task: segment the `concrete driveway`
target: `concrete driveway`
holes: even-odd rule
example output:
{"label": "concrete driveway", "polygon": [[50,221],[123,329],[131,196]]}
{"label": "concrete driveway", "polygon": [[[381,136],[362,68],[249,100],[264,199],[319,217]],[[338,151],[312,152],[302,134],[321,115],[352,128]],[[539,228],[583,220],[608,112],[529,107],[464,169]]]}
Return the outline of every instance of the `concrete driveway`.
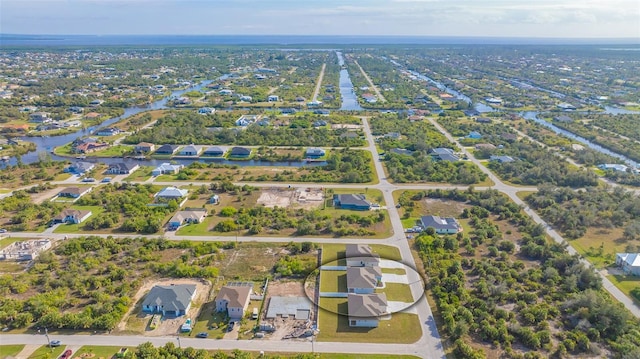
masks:
{"label": "concrete driveway", "polygon": [[382,273],[382,282],[385,283],[393,283],[410,284],[406,275],[402,275],[386,273]]}

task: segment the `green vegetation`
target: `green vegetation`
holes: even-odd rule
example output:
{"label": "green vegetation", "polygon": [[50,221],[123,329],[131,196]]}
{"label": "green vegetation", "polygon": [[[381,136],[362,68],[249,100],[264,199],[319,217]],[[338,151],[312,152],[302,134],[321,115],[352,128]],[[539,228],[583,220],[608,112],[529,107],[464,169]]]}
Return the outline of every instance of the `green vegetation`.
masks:
{"label": "green vegetation", "polygon": [[[623,307],[602,291],[599,276],[591,269],[582,264],[577,256],[568,256],[562,245],[548,242],[544,235],[544,228],[519,211],[512,211],[512,205],[505,196],[496,191],[454,191],[428,191],[426,196],[464,202],[474,206],[462,214],[468,217],[473,231],[455,236],[438,237],[422,233],[414,242],[430,279],[429,286],[434,295],[444,322],[443,329],[453,345],[454,355],[468,357],[485,357],[482,349],[471,349],[484,343],[509,356],[523,355],[523,350],[533,357],[595,354],[604,349],[612,351],[615,357],[622,358],[629,354],[640,355],[640,337],[636,336],[640,323]],[[511,239],[506,242],[499,228],[509,228],[503,233],[510,233]],[[554,327],[563,330],[552,331]]]}
{"label": "green vegetation", "polygon": [[37,350],[33,352],[29,359],[43,359],[58,358],[63,352],[67,347],[63,345],[63,346],[51,348],[47,346],[43,346],[38,348]]}
{"label": "green vegetation", "polygon": [[[22,231],[33,230],[47,223],[62,210],[62,205],[55,202],[45,201],[41,204],[34,204],[31,199],[30,195],[24,190],[19,190],[14,192],[12,196],[6,197],[0,200],[0,215],[5,223],[0,222],[2,227],[12,231]],[[35,187],[32,191],[37,190]]]}
{"label": "green vegetation", "polygon": [[21,352],[24,347],[24,345],[0,345],[0,359],[14,358],[17,354]]}

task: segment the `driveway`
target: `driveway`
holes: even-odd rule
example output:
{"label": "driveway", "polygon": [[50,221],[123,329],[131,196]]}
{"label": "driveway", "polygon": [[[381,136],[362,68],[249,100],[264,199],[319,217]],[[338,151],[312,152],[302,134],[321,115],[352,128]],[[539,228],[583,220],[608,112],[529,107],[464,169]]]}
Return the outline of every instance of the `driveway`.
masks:
{"label": "driveway", "polygon": [[416,308],[417,307],[413,305],[414,303],[401,302],[397,301],[388,301],[387,304],[387,309],[389,313],[394,313],[401,312],[414,314],[418,314]]}
{"label": "driveway", "polygon": [[379,263],[379,267],[384,268],[389,268],[396,269],[394,268],[404,269],[405,267],[406,266],[402,263],[397,261],[384,259],[381,259]]}
{"label": "driveway", "polygon": [[385,283],[393,283],[410,284],[406,275],[402,275],[386,273],[382,273],[382,282]]}

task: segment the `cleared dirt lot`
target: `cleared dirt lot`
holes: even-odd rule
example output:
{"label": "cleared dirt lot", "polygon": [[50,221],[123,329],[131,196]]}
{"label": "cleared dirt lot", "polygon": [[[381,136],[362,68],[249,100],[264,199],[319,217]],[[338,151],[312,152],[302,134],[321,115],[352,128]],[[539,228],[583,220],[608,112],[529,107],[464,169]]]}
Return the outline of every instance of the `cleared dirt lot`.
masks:
{"label": "cleared dirt lot", "polygon": [[[265,319],[265,317],[270,298],[274,296],[293,297],[306,297],[308,293],[313,297],[315,290],[313,283],[298,281],[274,281],[269,284],[268,294],[264,301],[265,305],[261,314],[261,323],[268,323],[273,325],[276,329],[274,332],[267,334],[263,340],[281,340],[288,336],[294,334],[298,335],[310,328],[315,319],[315,309],[313,306],[310,321],[295,320],[294,318],[283,318],[279,316],[274,319]],[[296,338],[288,339],[289,340],[302,340]]]}
{"label": "cleared dirt lot", "polygon": [[[177,334],[181,325],[190,317],[194,322],[197,317],[202,305],[208,300],[212,284],[207,281],[195,279],[162,279],[145,282],[131,301],[136,305],[131,307],[129,311],[115,329],[116,332],[131,333],[141,334],[147,336],[162,336],[166,335]],[[142,300],[147,293],[156,285],[169,285],[171,284],[196,284],[196,295],[191,304],[191,307],[187,315],[172,319],[162,319],[160,323],[156,329],[152,329],[148,326],[153,315],[142,312]]]}
{"label": "cleared dirt lot", "polygon": [[316,208],[321,206],[324,198],[323,191],[318,188],[308,188],[304,190],[284,189],[267,189],[262,191],[260,196],[257,201],[257,204],[272,208],[275,207],[283,207],[287,208],[291,207],[302,208]]}

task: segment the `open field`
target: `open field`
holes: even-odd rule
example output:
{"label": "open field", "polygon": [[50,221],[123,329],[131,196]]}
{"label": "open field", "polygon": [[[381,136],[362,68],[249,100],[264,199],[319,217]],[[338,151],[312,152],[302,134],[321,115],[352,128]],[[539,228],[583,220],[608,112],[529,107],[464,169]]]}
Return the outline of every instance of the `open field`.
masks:
{"label": "open field", "polygon": [[6,359],[15,357],[25,346],[26,345],[0,345],[0,359]]}
{"label": "open field", "polygon": [[[97,359],[110,359],[115,356],[122,347],[116,346],[82,346],[79,350],[73,353],[73,358],[83,358],[87,357]],[[129,350],[133,350],[133,347],[129,347],[128,346]]]}

